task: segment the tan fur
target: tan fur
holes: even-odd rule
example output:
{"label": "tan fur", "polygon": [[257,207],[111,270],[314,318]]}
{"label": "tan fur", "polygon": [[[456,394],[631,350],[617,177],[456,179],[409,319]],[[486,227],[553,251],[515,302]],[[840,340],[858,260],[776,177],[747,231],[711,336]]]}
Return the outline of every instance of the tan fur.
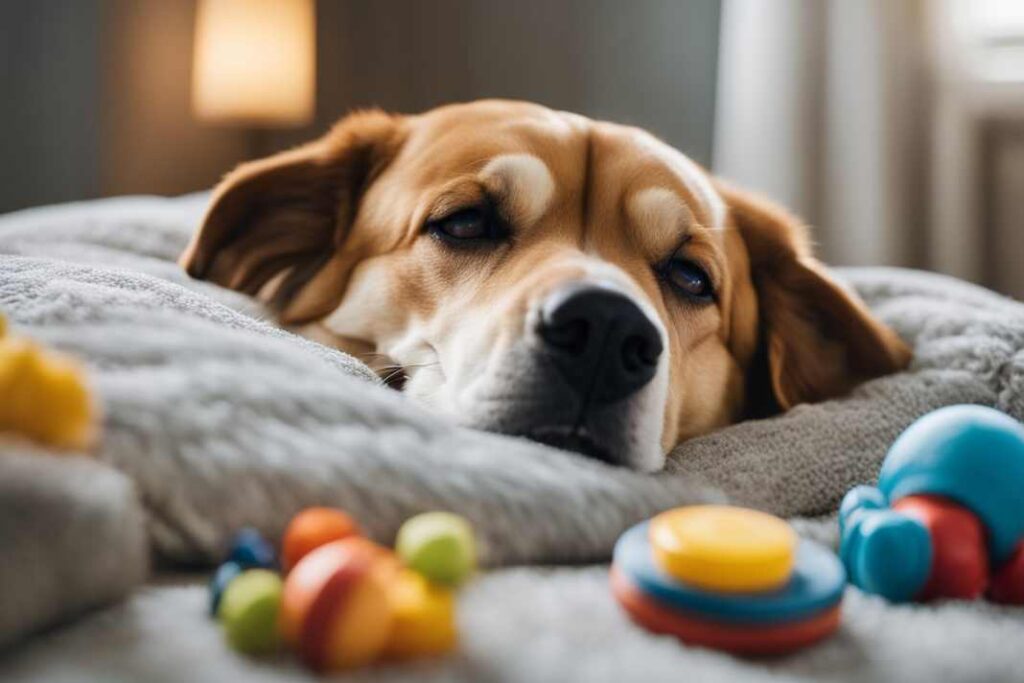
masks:
{"label": "tan fur", "polygon": [[[312,325],[313,333],[353,352],[379,354],[408,374],[407,391],[426,404],[453,415],[482,394],[481,379],[529,329],[530,310],[552,289],[574,278],[599,278],[628,293],[657,321],[665,340],[663,415],[656,439],[664,451],[685,439],[757,413],[841,395],[861,381],[904,368],[910,356],[902,342],[829,277],[813,258],[805,227],[781,209],[711,178],[697,165],[643,131],[518,102],[486,101],[445,107],[412,117],[366,112],[348,116],[320,141],[237,168],[218,186],[202,226],[181,261],[190,274],[261,296],[277,307],[284,323]],[[426,221],[481,202],[488,196],[511,226],[513,239],[490,250],[459,252],[444,248],[422,230]],[[656,274],[656,266],[678,249],[705,268],[716,285],[716,302],[701,307],[679,299]]]}

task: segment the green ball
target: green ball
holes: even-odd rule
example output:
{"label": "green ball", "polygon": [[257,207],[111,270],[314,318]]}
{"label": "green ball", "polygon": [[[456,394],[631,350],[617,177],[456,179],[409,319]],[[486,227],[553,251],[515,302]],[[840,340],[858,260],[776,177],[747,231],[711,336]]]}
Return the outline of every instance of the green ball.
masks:
{"label": "green ball", "polygon": [[262,654],[272,652],[279,646],[278,615],[280,610],[283,586],[281,579],[275,572],[264,569],[254,569],[243,572],[229,583],[221,599],[218,613],[228,642],[233,649],[248,654]]}
{"label": "green ball", "polygon": [[477,563],[476,546],[471,525],[463,517],[447,512],[429,512],[411,518],[404,523],[397,534],[396,552],[406,565],[432,582],[455,587],[463,582],[474,572]]}

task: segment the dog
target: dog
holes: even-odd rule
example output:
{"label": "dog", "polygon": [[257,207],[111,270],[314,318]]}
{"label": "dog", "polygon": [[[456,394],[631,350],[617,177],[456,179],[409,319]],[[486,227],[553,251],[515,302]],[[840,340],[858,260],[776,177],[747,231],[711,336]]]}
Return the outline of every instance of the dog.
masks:
{"label": "dog", "polygon": [[273,308],[282,325],[361,357],[416,401],[466,426],[524,437],[642,471],[657,471],[676,444],[729,424],[844,394],[863,381],[901,370],[911,359],[907,346],[813,258],[807,228],[787,211],[712,176],[681,153],[641,129],[599,121],[525,102],[490,100],[444,106],[415,116],[372,110],[349,114],[317,141],[239,166],[220,183],[181,264],[190,275],[253,295]]}

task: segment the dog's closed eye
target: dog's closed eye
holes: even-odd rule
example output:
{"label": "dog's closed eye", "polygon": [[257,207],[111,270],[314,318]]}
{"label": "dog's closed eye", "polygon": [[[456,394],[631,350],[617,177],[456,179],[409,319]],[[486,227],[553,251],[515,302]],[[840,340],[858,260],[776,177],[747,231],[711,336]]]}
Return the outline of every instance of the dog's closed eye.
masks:
{"label": "dog's closed eye", "polygon": [[472,207],[455,211],[441,218],[428,221],[425,227],[428,234],[447,245],[457,247],[475,247],[495,243],[507,237],[508,232],[489,207]]}

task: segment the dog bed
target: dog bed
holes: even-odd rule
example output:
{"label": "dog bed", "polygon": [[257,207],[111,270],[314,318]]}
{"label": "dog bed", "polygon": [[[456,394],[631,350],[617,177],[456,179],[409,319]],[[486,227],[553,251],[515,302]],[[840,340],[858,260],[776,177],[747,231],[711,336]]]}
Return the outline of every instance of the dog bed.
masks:
{"label": "dog bed", "polygon": [[751,680],[1024,680],[1014,643],[1024,642],[1024,611],[978,603],[894,607],[849,588],[842,632],[828,643],[780,661],[750,662],[681,645],[634,629],[610,600],[604,567],[544,568],[535,566],[606,561],[617,535],[631,524],[673,505],[724,498],[789,517],[827,517],[799,528],[827,539],[835,534],[829,516],[848,487],[873,480],[889,442],[915,417],[945,404],[983,403],[1024,419],[1024,306],[979,288],[936,275],[891,269],[839,270],[838,274],[915,349],[914,363],[906,373],[869,382],[840,400],[802,406],[773,419],[747,422],[681,445],[659,475],[634,473],[522,440],[465,430],[421,410],[384,386],[356,359],[276,329],[258,305],[239,294],[187,279],[174,262],[202,213],[205,195],[177,199],[123,198],[23,211],[0,218],[0,307],[15,329],[83,359],[104,407],[105,438],[93,456],[56,454],[8,439],[0,448],[0,641],[7,646],[0,664],[0,679],[195,680],[286,680],[306,677],[287,660],[255,663],[228,652],[205,619],[202,588],[195,575],[171,575],[168,568],[214,563],[231,532],[246,523],[276,537],[294,511],[316,503],[349,509],[375,537],[388,542],[403,519],[422,510],[445,508],[469,516],[480,533],[485,563],[495,568],[471,586],[460,607],[465,643],[457,657],[426,665],[373,669],[359,674],[370,680],[400,680],[413,675],[443,680],[669,680],[687,671],[694,679]]}

